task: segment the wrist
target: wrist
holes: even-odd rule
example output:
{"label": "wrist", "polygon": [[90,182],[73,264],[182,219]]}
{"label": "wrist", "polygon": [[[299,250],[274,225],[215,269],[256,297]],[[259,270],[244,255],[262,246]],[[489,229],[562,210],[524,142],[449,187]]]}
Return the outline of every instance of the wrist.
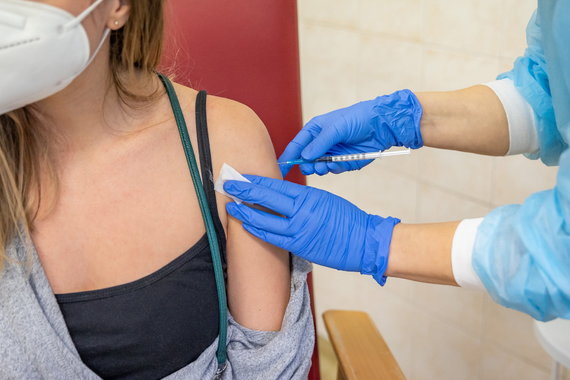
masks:
{"label": "wrist", "polygon": [[398,224],[394,230],[390,250],[388,266],[386,276],[402,278],[425,282],[452,285],[456,285],[452,272],[451,253],[452,241],[459,222],[448,222],[444,223],[422,224]]}
{"label": "wrist", "polygon": [[385,285],[386,279],[385,275],[388,265],[388,259],[394,227],[401,221],[399,219],[390,217],[384,218],[374,215],[369,215],[366,235],[364,245],[364,252],[361,263],[360,274],[371,275],[381,285]]}
{"label": "wrist", "polygon": [[407,89],[394,92],[394,93],[376,98],[374,108],[376,120],[375,127],[375,131],[379,140],[387,142],[387,148],[394,146],[404,146],[408,148],[416,149],[421,148],[424,144],[421,132],[421,123],[423,112],[422,105],[414,93]]}

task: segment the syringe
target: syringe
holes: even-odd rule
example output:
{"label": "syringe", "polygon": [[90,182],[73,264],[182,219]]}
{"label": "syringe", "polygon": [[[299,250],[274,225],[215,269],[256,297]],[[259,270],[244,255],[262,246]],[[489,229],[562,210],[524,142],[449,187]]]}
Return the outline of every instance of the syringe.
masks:
{"label": "syringe", "polygon": [[278,162],[279,165],[293,165],[309,163],[324,162],[341,162],[363,160],[371,160],[385,157],[402,155],[406,155],[411,153],[410,148],[405,150],[401,150],[385,152],[380,151],[378,152],[360,153],[344,155],[328,156],[321,157],[313,161],[310,161],[302,159],[294,160],[283,162]]}

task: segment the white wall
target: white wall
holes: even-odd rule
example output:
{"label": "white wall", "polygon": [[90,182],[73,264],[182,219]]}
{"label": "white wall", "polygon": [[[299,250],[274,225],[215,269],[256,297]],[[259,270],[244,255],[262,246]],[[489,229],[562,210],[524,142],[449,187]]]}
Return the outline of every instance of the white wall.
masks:
{"label": "white wall", "polygon": [[[320,113],[403,88],[409,88],[415,91],[456,89],[491,80],[499,73],[510,69],[513,60],[525,48],[524,29],[537,1],[530,0],[299,0],[303,102],[305,121]],[[385,288],[379,288],[371,278],[316,267],[314,274],[319,333],[326,336],[320,315],[326,309],[357,309],[369,312],[399,361],[406,376],[412,380],[451,379],[547,379],[551,359],[542,350],[534,337],[530,318],[495,305],[487,295],[454,288],[417,284],[396,279],[389,280]],[[520,202],[533,192],[552,187],[557,168],[548,168],[522,157],[492,158],[425,148],[408,157],[388,159],[373,164],[361,172],[309,178],[309,184],[341,195],[369,212],[400,217],[405,222],[432,222],[482,216],[498,205]]]}

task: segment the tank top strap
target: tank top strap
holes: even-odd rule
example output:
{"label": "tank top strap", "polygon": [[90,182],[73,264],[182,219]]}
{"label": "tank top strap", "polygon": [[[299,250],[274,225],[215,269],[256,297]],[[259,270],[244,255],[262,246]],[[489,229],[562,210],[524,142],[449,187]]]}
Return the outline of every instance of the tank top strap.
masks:
{"label": "tank top strap", "polygon": [[207,92],[203,90],[197,94],[195,109],[196,115],[196,126],[199,152],[200,162],[200,170],[202,174],[202,180],[209,208],[212,216],[224,262],[226,264],[226,239],[224,230],[219,216],[216,199],[216,194],[214,188],[214,176],[208,131],[206,105],[207,103]]}
{"label": "tank top strap", "polygon": [[[205,196],[209,181],[208,174],[212,172],[211,157],[209,165],[203,166],[202,179],[200,173],[182,110],[172,82],[164,74],[157,73],[164,86],[170,102],[180,136],[186,159],[206,229],[206,234],[210,248],[218,298],[219,314],[219,337],[216,355],[218,366],[217,374],[221,374],[227,366],[227,340],[228,310],[225,277],[226,273],[224,269],[225,253],[225,237],[215,203],[215,196],[212,200],[213,189],[210,193],[210,197]],[[203,122],[206,118],[205,98],[203,105],[197,104],[196,111],[198,123],[197,130],[203,129]],[[208,159],[209,154],[204,155],[202,146],[200,146],[200,154],[204,156],[201,161],[204,162],[204,158]],[[197,100],[198,104],[201,97],[206,95],[201,95]]]}

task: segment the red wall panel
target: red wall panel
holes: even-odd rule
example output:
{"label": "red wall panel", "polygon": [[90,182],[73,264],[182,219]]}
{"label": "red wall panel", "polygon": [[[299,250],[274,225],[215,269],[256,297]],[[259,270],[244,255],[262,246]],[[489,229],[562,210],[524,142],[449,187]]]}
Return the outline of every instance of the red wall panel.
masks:
{"label": "red wall panel", "polygon": [[[292,0],[278,0],[274,1],[260,0],[235,1],[225,0],[169,0],[166,47],[164,62],[165,68],[172,68],[178,81],[197,89],[205,89],[210,93],[239,101],[253,108],[268,127],[278,156],[302,126],[296,2]],[[302,175],[296,169],[287,179],[304,184]]]}
{"label": "red wall panel", "polygon": [[[162,70],[175,75],[176,81],[194,88],[207,90],[211,94],[230,98],[250,106],[259,116],[267,126],[278,156],[302,126],[297,17],[296,0],[249,0],[245,1],[227,0],[168,0],[165,48]],[[318,356],[315,349],[312,369],[308,379],[319,380]],[[305,184],[304,176],[295,168],[286,179]]]}

